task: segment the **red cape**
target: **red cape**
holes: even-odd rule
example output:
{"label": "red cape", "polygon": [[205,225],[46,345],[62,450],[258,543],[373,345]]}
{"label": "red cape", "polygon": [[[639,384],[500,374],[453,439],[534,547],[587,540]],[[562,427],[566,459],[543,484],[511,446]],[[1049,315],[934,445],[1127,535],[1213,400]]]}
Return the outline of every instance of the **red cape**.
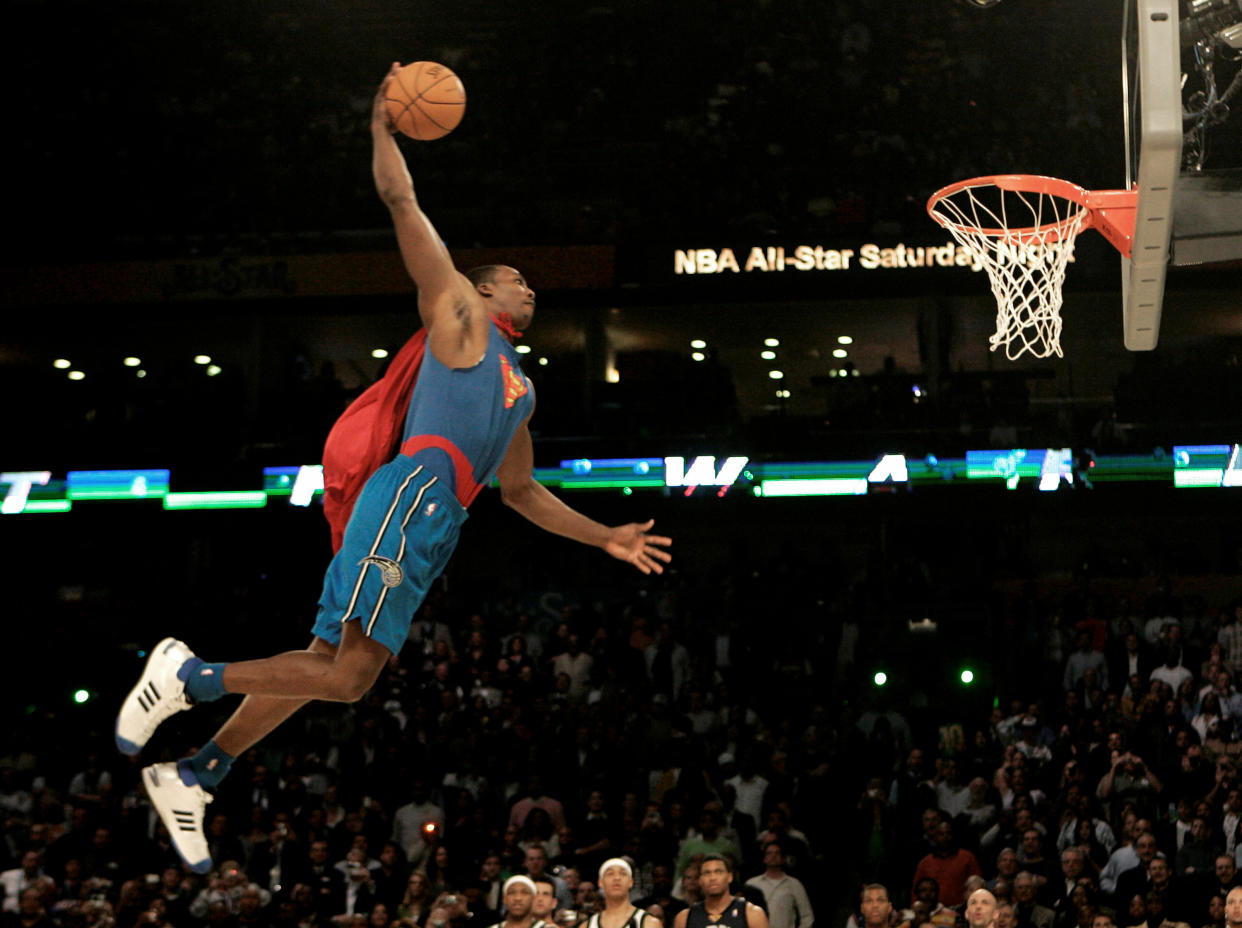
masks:
{"label": "red cape", "polygon": [[340,549],[345,529],[355,502],[363,486],[372,474],[395,456],[401,440],[405,414],[425,351],[427,330],[421,328],[406,343],[392,360],[383,377],[352,402],[330,430],[323,452],[324,513],[330,527],[334,553]]}

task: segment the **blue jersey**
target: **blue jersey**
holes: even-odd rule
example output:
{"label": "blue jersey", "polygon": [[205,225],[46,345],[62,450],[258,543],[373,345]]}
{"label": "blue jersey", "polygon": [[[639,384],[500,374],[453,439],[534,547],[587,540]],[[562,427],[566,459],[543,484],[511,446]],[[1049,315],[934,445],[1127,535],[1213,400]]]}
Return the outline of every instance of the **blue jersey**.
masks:
{"label": "blue jersey", "polygon": [[428,470],[448,482],[463,505],[468,505],[480,489],[491,481],[517,428],[529,417],[534,405],[533,389],[520,368],[520,356],[495,325],[488,323],[489,339],[483,359],[470,368],[448,368],[426,351],[405,419],[401,452],[423,464]]}

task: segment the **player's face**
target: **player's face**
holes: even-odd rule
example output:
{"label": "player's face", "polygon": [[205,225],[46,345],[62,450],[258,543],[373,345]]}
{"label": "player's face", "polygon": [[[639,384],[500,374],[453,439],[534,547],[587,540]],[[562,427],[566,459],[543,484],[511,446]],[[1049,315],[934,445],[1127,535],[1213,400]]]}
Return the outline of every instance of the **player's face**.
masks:
{"label": "player's face", "polygon": [[718,897],[728,893],[731,876],[727,867],[720,860],[706,861],[700,867],[699,880],[700,888],[705,896]]}
{"label": "player's face", "polygon": [[511,267],[503,266],[495,271],[492,286],[493,298],[496,302],[495,311],[509,313],[516,328],[521,331],[532,322],[535,306],[535,292],[530,288],[521,272]]}
{"label": "player's face", "polygon": [[516,919],[521,919],[531,912],[534,896],[528,886],[519,883],[509,887],[504,893],[504,903],[509,913]]}
{"label": "player's face", "polygon": [[885,891],[881,890],[866,890],[863,895],[861,905],[861,910],[863,914],[865,924],[872,927],[888,925],[892,907]]}
{"label": "player's face", "polygon": [[623,867],[613,865],[601,875],[600,886],[606,897],[611,898],[626,897],[633,885],[633,880]]}
{"label": "player's face", "polygon": [[536,918],[545,919],[554,911],[556,904],[553,886],[545,883],[536,883],[536,890],[531,909]]}

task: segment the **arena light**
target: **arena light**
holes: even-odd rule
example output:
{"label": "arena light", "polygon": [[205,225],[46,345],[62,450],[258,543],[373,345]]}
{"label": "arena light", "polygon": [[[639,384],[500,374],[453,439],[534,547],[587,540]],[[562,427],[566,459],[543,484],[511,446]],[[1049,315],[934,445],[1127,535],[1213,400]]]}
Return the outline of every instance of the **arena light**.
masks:
{"label": "arena light", "polygon": [[141,363],[141,359],[134,356],[128,356],[123,359],[123,365],[130,368],[138,367]]}
{"label": "arena light", "polygon": [[969,685],[973,683],[975,679],[975,676],[973,670],[969,668],[963,668],[959,674],[959,678],[962,684]]}
{"label": "arena light", "polygon": [[842,348],[838,348],[833,350],[832,354],[834,358],[842,359],[848,357],[848,351]]}
{"label": "arena light", "polygon": [[128,500],[161,497],[167,492],[171,472],[166,469],[131,470],[69,471],[66,478],[67,497],[72,500]]}
{"label": "arena light", "polygon": [[385,359],[390,355],[386,348],[374,348],[370,353],[372,358],[377,359]]}
{"label": "arena light", "polygon": [[260,508],[266,506],[267,496],[265,491],[253,491],[189,492],[169,493],[164,496],[163,505],[166,510]]}
{"label": "arena light", "polygon": [[71,367],[71,361],[61,358],[53,361],[53,367],[59,370],[67,369]]}
{"label": "arena light", "polygon": [[769,378],[775,380],[780,380],[784,378],[784,374],[783,371],[777,370],[770,370],[768,373]]}
{"label": "arena light", "polygon": [[692,361],[700,362],[704,361],[706,357],[705,354],[699,351],[696,351],[691,354]]}
{"label": "arena light", "polygon": [[701,339],[693,339],[690,343],[690,348],[699,350],[704,349],[708,346],[707,345],[706,341]]}
{"label": "arena light", "polygon": [[764,343],[765,346],[771,348],[779,347],[780,343],[779,339],[769,337],[771,338],[765,338]]}
{"label": "arena light", "polygon": [[540,357],[538,360],[538,364],[541,366],[547,366],[549,362],[548,357]]}
{"label": "arena light", "polygon": [[888,681],[888,678],[886,673],[882,671],[877,671],[873,677],[874,686],[881,687],[885,686]]}
{"label": "arena light", "polygon": [[81,371],[75,370],[71,370],[67,375],[70,380],[79,381],[85,379],[85,374]]}
{"label": "arena light", "polygon": [[201,366],[211,364],[211,356],[204,354],[199,354],[194,357],[194,363]]}
{"label": "arena light", "polygon": [[760,353],[761,359],[766,360],[774,360],[776,357],[776,352],[771,350],[765,350]]}
{"label": "arena light", "polygon": [[49,513],[62,513],[71,511],[72,503],[66,499],[50,499],[48,500],[28,500],[22,510],[22,514]]}
{"label": "arena light", "polygon": [[843,335],[837,337],[837,343],[841,345],[849,345],[853,343],[853,338],[847,335]]}
{"label": "arena light", "polygon": [[222,372],[222,368],[216,364],[207,365],[206,372],[207,376],[213,377],[218,375]]}
{"label": "arena light", "polygon": [[74,703],[80,705],[84,704],[90,700],[91,696],[90,692],[85,689],[76,689],[72,696]]}
{"label": "arena light", "polygon": [[531,346],[524,344],[515,347],[515,351],[520,354],[529,354],[532,350]]}

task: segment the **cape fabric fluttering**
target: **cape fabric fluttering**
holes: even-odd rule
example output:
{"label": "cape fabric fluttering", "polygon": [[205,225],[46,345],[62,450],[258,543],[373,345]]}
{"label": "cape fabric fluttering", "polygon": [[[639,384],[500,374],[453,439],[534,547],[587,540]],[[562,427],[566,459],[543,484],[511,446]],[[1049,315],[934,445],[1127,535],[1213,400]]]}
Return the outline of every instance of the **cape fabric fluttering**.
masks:
{"label": "cape fabric fluttering", "polygon": [[[373,473],[395,456],[400,446],[405,419],[413,389],[425,354],[427,334],[425,329],[419,329],[403,346],[392,360],[383,377],[352,402],[330,430],[323,453],[324,513],[330,527],[333,552],[340,550],[344,533],[355,503],[365,483]],[[510,341],[521,336],[513,327],[506,313],[491,320]]]}

